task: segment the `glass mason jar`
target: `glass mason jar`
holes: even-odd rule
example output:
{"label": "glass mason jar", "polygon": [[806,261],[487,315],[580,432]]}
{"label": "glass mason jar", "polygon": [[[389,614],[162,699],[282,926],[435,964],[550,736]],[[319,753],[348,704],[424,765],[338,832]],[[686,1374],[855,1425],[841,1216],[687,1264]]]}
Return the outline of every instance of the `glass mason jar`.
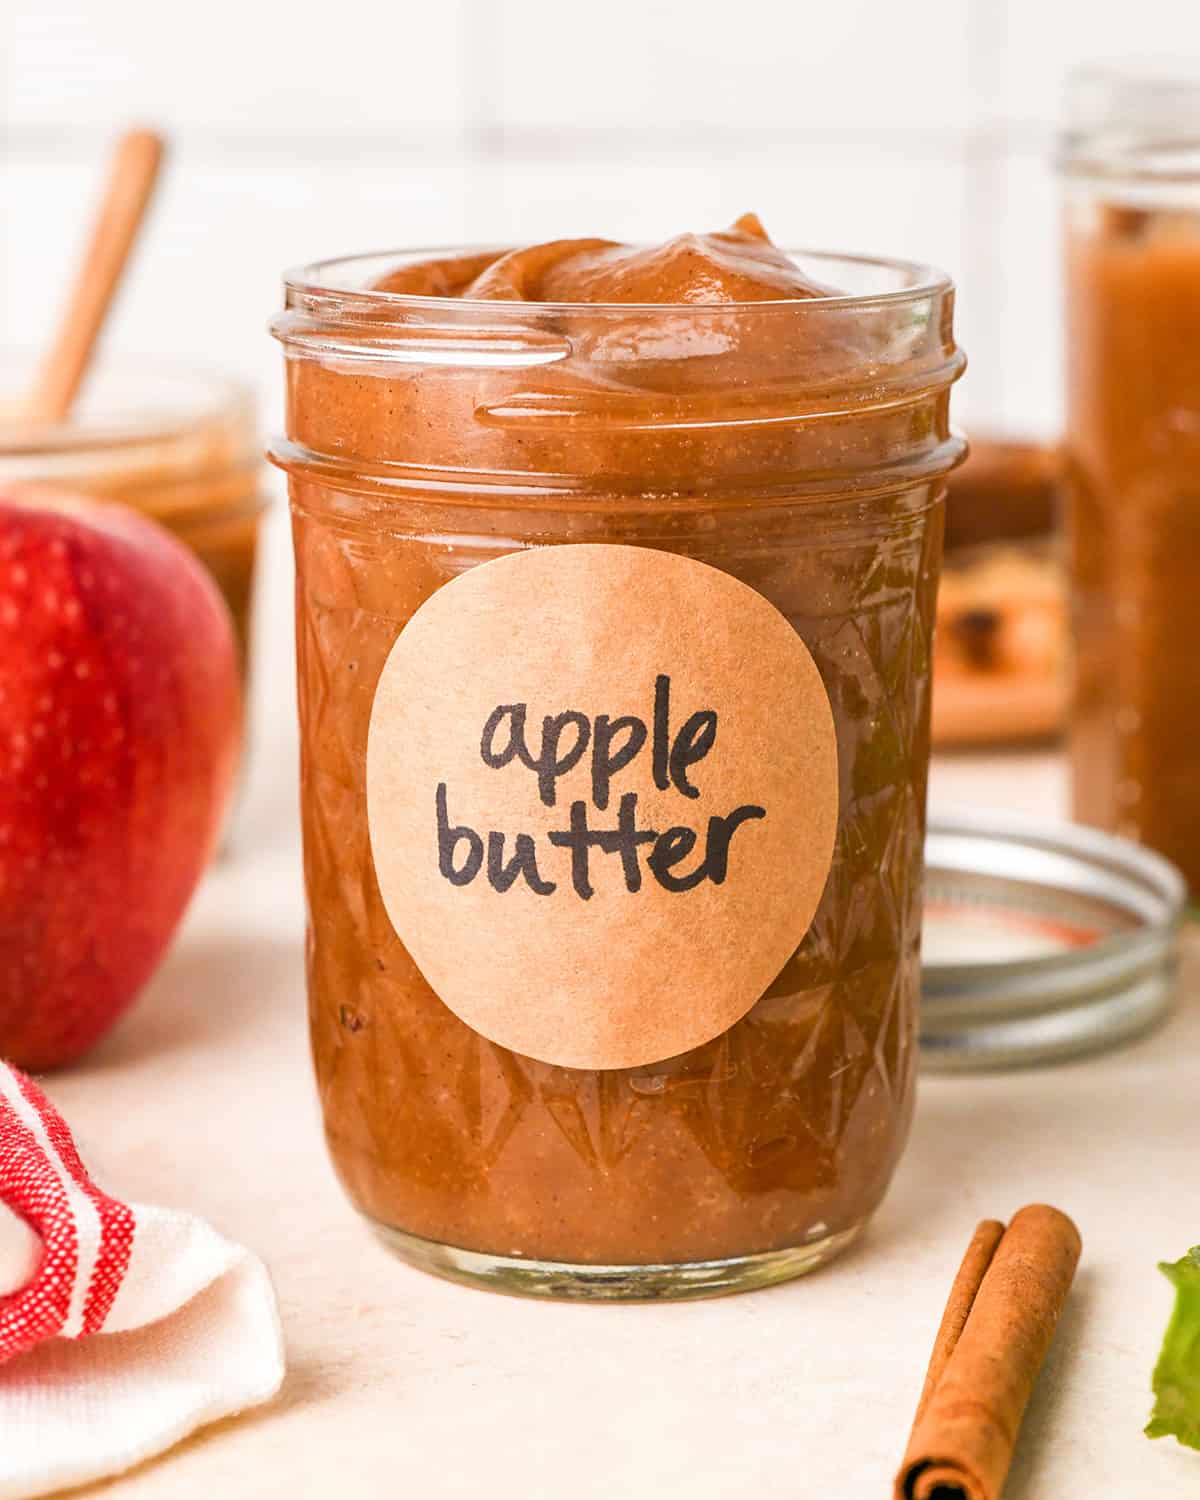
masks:
{"label": "glass mason jar", "polygon": [[1193,887],[1200,886],[1200,779],[1196,773],[1196,741],[1200,723],[1200,593],[1195,584],[1200,556],[1200,79],[1163,88],[1161,79],[1117,73],[1087,74],[1072,91],[1089,105],[1067,137],[1061,161],[1065,206],[1067,334],[1067,507],[1075,661],[1069,745],[1075,817],[1146,843],[1176,861]]}
{"label": "glass mason jar", "polygon": [[[0,490],[15,485],[82,492],[135,508],[171,530],[210,569],[231,611],[245,680],[249,662],[254,573],[259,528],[266,501],[262,486],[262,467],[253,398],[244,386],[221,377],[131,360],[103,365],[89,375],[82,397],[68,424],[43,430],[0,427]],[[27,360],[0,359],[1,404],[18,401],[32,383],[33,367]]]}
{"label": "glass mason jar", "polygon": [[[298,667],[312,1043],[329,1152],[351,1200],[402,1258],[447,1277],[533,1294],[613,1299],[697,1295],[765,1284],[805,1272],[853,1240],[881,1199],[907,1135],[914,1079],[931,638],[941,550],[944,477],[964,451],[948,424],[949,388],[964,364],[952,336],[953,287],[942,275],[911,264],[821,256],[797,257],[846,296],[718,306],[621,306],[460,301],[371,291],[382,274],[423,256],[391,255],[317,264],[290,275],[275,331],[287,354],[287,435],[270,454],[289,474],[297,571]],[[749,585],[785,616],[814,659],[833,713],[839,800],[832,867],[809,933],[747,1015],[709,1043],[648,1066],[591,1070],[541,1062],[484,1039],[438,999],[394,930],[381,897],[368,825],[367,740],[379,676],[400,633],[423,603],[476,565],[527,549],[601,541],[694,558]]]}

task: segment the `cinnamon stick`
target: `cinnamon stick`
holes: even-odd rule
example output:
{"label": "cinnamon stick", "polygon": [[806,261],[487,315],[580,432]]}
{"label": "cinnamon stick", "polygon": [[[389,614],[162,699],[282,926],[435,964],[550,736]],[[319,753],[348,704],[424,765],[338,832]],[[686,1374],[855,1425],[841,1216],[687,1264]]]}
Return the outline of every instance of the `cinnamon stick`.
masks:
{"label": "cinnamon stick", "polygon": [[989,1220],[978,1227],[954,1283],[939,1330],[905,1458],[895,1483],[895,1500],[999,1500],[1009,1469],[1021,1420],[1052,1338],[1079,1260],[1081,1242],[1072,1220],[1052,1207],[1035,1205],[1022,1209],[1001,1234],[999,1225]]}
{"label": "cinnamon stick", "polygon": [[950,1357],[958,1342],[986,1272],[1005,1231],[1005,1226],[1001,1221],[985,1220],[978,1225],[953,1283],[931,1354],[925,1381],[914,1418],[914,1429],[919,1422],[933,1394],[940,1384]]}

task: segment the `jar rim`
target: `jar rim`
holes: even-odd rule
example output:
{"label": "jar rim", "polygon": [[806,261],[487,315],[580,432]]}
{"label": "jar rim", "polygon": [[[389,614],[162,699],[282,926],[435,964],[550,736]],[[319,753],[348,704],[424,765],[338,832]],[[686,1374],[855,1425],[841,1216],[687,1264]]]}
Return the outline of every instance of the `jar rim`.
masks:
{"label": "jar rim", "polygon": [[1065,178],[1137,185],[1200,185],[1200,133],[1173,138],[1146,137],[1127,129],[1097,132],[1077,139],[1068,137],[1063,141],[1058,158],[1058,169]]}
{"label": "jar rim", "polygon": [[1074,68],[1067,77],[1058,154],[1058,168],[1067,178],[1094,179],[1139,185],[1190,183],[1200,180],[1200,58],[1148,55],[1094,61]]}
{"label": "jar rim", "polygon": [[[565,302],[447,297],[383,291],[348,277],[351,267],[393,269],[399,264],[457,256],[507,253],[517,246],[492,243],[395,249],[321,259],[287,269],[282,282],[289,302],[293,295],[315,304],[326,298],[335,299],[341,310],[352,315],[366,309],[444,313],[449,308],[497,317],[507,314],[605,317],[703,317],[773,313],[785,308],[795,314],[818,309],[894,306],[943,294],[953,289],[952,277],[931,264],[901,258],[787,247],[782,251],[796,261],[813,261],[819,266],[841,265],[861,276],[873,271],[901,279],[900,285],[881,290],[810,297],[712,303],[660,303]],[[272,331],[286,340],[286,330],[273,325]]]}
{"label": "jar rim", "polygon": [[[102,357],[84,385],[80,412],[65,421],[33,429],[0,422],[0,462],[84,454],[163,443],[172,444],[214,425],[244,422],[252,427],[255,397],[251,383],[214,368],[152,358]],[[28,387],[38,358],[27,350],[0,350],[0,395],[6,398]],[[114,397],[111,386],[125,387],[129,393]]]}
{"label": "jar rim", "polygon": [[[482,249],[398,251],[326,261],[288,273],[285,307],[269,324],[290,362],[321,365],[330,375],[417,381],[432,367],[447,373],[481,446],[466,454],[458,444],[423,456],[391,429],[392,415],[378,429],[388,434],[378,451],[349,452],[339,434],[304,422],[268,448],[268,458],[289,473],[317,479],[331,489],[468,504],[485,488],[502,504],[588,503],[602,493],[664,496],[754,491],[755,503],[793,502],[799,493],[884,491],[954,466],[961,445],[934,420],[896,416],[902,451],[848,473],[798,476],[794,429],[813,431],[836,420],[848,427],[920,406],[931,412],[966,363],[952,336],[953,282],[942,273],[910,261],[812,252],[822,282],[866,290],[829,296],[704,304],[562,303],[427,296],[373,290],[371,283],[400,265]],[[650,491],[635,434],[671,430],[688,434],[654,471]],[[589,413],[603,407],[601,459],[579,472],[559,443],[593,431]],[[740,358],[764,334],[782,357],[760,365]],[[569,377],[562,390],[544,392],[537,370],[560,364]],[[518,438],[499,459],[489,445],[501,426]],[[725,359],[736,400],[718,401]],[[714,433],[726,441],[725,468],[716,462]],[[700,474],[692,454],[700,442],[709,444]],[[615,458],[611,444],[623,436],[628,446]],[[842,337],[861,323],[865,339]],[[657,378],[638,379],[642,366]],[[763,369],[761,392],[752,376]]]}

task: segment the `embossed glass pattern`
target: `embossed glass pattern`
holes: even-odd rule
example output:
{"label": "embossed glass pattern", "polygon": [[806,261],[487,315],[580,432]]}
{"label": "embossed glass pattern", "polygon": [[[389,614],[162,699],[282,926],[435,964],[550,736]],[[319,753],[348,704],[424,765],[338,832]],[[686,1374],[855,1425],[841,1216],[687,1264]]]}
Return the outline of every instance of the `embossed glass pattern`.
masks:
{"label": "embossed glass pattern", "polygon": [[[330,1153],[350,1197],[406,1257],[440,1272],[520,1290],[590,1296],[680,1295],[758,1284],[807,1269],[855,1235],[882,1197],[906,1135],[913,1089],[931,633],[940,556],[942,479],[962,448],[947,427],[948,387],[962,363],[951,336],[951,289],[915,267],[837,263],[822,278],[870,280],[884,295],[714,309],[484,307],[350,292],[325,283],[372,279],[370,263],[297,277],[276,328],[289,350],[288,434],[273,456],[290,471],[294,521],[310,1004],[314,1055]],[[711,1044],[653,1066],[591,1073],[538,1063],[485,1041],[455,1017],[428,988],[389,923],[374,879],[365,808],[365,743],[375,684],[396,635],[423,600],[464,569],[521,547],[594,541],[641,545],[692,556],[751,584],[787,617],[812,652],[830,698],[838,737],[841,812],[833,868],[812,929],[748,1016]],[[464,414],[457,444],[421,417],[451,407]],[[629,353],[635,325],[649,354]]]}

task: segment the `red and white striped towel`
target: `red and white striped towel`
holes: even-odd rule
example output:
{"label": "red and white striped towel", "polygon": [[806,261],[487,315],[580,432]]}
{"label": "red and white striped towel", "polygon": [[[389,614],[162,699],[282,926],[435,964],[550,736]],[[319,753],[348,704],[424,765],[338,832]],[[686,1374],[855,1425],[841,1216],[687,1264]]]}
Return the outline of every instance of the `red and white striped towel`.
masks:
{"label": "red and white striped towel", "polygon": [[64,1120],[33,1081],[0,1062],[0,1500],[34,1496],[116,1473],[159,1453],[200,1426],[268,1400],[280,1387],[284,1371],[282,1338],[271,1284],[262,1262],[189,1214],[121,1202],[100,1191],[87,1174]]}

